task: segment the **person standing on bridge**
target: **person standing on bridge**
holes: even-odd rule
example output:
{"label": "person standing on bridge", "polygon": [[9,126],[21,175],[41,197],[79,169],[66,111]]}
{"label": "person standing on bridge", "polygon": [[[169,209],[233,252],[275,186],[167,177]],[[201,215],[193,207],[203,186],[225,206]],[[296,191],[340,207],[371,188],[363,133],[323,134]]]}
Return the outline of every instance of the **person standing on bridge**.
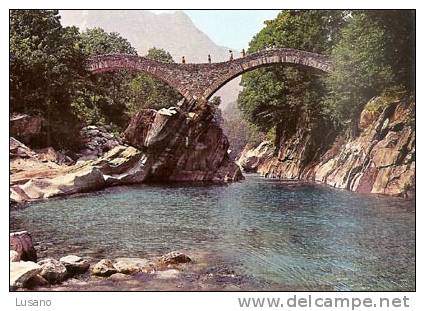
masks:
{"label": "person standing on bridge", "polygon": [[208,55],[208,63],[212,64],[211,63],[211,57],[209,53]]}
{"label": "person standing on bridge", "polygon": [[232,61],[233,59],[233,54],[232,50],[229,50],[230,56],[229,60]]}
{"label": "person standing on bridge", "polygon": [[185,56],[182,56],[182,64],[185,64],[186,63],[185,58]]}

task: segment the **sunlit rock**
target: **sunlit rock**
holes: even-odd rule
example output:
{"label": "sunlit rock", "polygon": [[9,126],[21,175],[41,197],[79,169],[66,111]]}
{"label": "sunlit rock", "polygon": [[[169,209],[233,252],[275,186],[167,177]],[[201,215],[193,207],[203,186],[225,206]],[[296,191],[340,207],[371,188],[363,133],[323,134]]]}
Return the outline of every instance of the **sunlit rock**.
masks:
{"label": "sunlit rock", "polygon": [[98,276],[102,276],[106,277],[110,276],[115,273],[117,273],[117,269],[114,266],[111,260],[107,259],[102,259],[102,260],[95,264],[92,269],[92,274]]}

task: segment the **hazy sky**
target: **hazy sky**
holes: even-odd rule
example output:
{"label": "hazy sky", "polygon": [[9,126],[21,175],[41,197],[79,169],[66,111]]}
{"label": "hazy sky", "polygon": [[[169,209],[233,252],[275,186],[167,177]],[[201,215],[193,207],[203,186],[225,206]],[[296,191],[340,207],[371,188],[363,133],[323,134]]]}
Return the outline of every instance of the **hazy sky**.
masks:
{"label": "hazy sky", "polygon": [[[233,48],[240,50],[243,48],[247,48],[249,42],[254,35],[264,27],[264,20],[267,20],[275,18],[279,12],[279,10],[184,10],[185,13],[190,16],[193,22],[198,28],[209,36],[216,44]],[[162,12],[156,11],[159,15]]]}

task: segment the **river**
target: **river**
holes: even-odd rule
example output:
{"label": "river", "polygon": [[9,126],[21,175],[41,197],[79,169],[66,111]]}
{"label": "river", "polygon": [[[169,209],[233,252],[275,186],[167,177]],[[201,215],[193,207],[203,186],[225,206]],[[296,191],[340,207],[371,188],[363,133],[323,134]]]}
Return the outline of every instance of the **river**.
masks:
{"label": "river", "polygon": [[208,266],[220,265],[250,280],[251,289],[269,290],[415,290],[415,201],[391,197],[360,194],[316,184],[265,179],[257,175],[247,175],[245,181],[226,185],[206,184],[193,184],[143,185],[110,188],[102,191],[33,203],[26,208],[11,210],[11,231],[30,230],[37,245],[39,257],[53,256],[57,258],[71,253],[96,259],[122,257],[153,257],[175,249],[207,261]]}

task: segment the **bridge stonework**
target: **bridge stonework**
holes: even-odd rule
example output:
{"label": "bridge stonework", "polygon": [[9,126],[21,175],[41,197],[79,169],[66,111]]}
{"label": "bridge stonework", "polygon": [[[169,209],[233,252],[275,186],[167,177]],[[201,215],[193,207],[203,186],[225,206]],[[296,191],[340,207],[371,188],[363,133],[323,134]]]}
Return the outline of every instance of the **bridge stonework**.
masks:
{"label": "bridge stonework", "polygon": [[264,50],[256,53],[248,54],[244,57],[225,62],[213,63],[189,64],[165,63],[159,62],[135,55],[123,54],[110,54],[95,56],[90,59],[87,65],[87,69],[94,74],[99,73],[124,69],[139,71],[144,72],[167,83],[174,88],[184,97],[188,100],[208,100],[219,88],[232,79],[241,74],[260,67],[269,66],[273,64],[296,64],[314,68],[329,73],[332,69],[332,64],[329,57],[319,54],[293,49],[284,48],[274,49]]}

